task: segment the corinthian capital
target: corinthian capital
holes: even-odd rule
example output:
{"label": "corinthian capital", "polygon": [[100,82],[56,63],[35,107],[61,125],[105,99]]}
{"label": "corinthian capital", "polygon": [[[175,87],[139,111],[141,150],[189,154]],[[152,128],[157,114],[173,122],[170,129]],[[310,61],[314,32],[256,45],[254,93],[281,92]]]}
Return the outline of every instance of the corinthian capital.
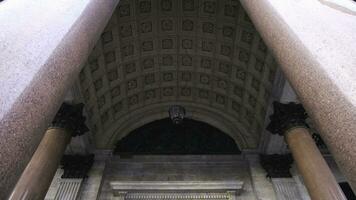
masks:
{"label": "corinthian capital", "polygon": [[78,104],[72,105],[65,103],[63,103],[56,115],[52,123],[52,127],[63,128],[71,132],[72,136],[76,136],[81,135],[88,131],[90,131],[89,130],[85,124],[85,119],[86,119],[83,115],[83,110],[84,104]]}
{"label": "corinthian capital", "polygon": [[297,104],[293,102],[286,104],[276,102],[273,103],[274,108],[274,112],[270,117],[270,123],[267,127],[266,129],[272,133],[275,134],[284,135],[284,134],[288,129],[296,127],[308,127],[306,123],[307,114],[301,104]]}

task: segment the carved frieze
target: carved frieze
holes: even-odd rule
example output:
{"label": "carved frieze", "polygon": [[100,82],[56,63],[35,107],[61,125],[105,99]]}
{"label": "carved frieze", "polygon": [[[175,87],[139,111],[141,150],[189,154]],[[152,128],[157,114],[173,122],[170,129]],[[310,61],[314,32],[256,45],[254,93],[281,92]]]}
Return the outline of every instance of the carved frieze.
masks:
{"label": "carved frieze", "polygon": [[121,199],[130,199],[134,200],[145,199],[180,199],[184,200],[197,199],[228,200],[233,199],[237,199],[243,189],[243,181],[169,181],[165,182],[159,181],[142,181],[138,182],[134,181],[111,181],[110,185],[113,191],[115,197],[119,197]]}

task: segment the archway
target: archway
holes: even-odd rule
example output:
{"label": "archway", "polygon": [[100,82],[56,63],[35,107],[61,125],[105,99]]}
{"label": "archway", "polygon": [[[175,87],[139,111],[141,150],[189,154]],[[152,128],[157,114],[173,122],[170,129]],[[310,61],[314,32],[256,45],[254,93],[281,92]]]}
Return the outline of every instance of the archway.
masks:
{"label": "archway", "polygon": [[[88,61],[80,74],[78,83],[92,127],[92,137],[97,149],[112,149],[116,141],[139,126],[165,117],[162,113],[167,114],[167,106],[178,104],[187,107],[187,112],[192,114],[194,119],[208,123],[220,129],[234,138],[241,149],[254,149],[258,147],[276,72],[277,66],[271,53],[264,43],[239,1],[221,0],[205,0],[201,1],[187,0],[143,0],[137,1],[121,0],[116,10],[89,57]],[[149,111],[152,115],[146,115],[148,110],[154,107],[160,111]]]}
{"label": "archway", "polygon": [[220,130],[206,123],[190,119],[184,119],[183,123],[179,125],[174,125],[168,117],[164,119],[158,120],[147,124],[135,130],[117,142],[115,150],[115,154],[123,155],[124,154],[241,154],[240,150],[235,142],[231,137]]}

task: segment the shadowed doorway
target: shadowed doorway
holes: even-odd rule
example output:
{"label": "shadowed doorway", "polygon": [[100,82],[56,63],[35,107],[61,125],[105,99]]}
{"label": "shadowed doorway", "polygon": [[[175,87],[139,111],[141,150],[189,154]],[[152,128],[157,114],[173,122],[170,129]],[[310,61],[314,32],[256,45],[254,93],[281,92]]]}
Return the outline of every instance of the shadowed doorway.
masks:
{"label": "shadowed doorway", "polygon": [[174,125],[170,119],[166,118],[167,119],[158,120],[145,125],[135,130],[117,142],[114,153],[118,155],[150,154],[162,154],[166,155],[172,154],[176,155],[183,154],[183,155],[190,154],[240,154],[241,152],[233,139],[228,135],[216,128],[206,123],[190,119],[184,119],[183,123],[179,125]]}

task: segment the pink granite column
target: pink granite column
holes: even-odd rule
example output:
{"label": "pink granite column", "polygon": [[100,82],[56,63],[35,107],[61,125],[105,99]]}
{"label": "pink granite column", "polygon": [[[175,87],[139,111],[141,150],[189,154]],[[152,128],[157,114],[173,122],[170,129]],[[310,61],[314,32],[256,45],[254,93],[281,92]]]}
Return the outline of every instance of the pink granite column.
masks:
{"label": "pink granite column", "polygon": [[41,140],[44,133],[63,100],[65,93],[74,82],[77,77],[82,66],[112,14],[119,0],[91,0],[75,1],[71,0],[51,1],[32,1],[20,0],[16,1],[6,0],[0,3],[0,81],[0,165],[0,199],[6,199],[29,161]]}
{"label": "pink granite column", "polygon": [[355,76],[356,72],[356,39],[355,35],[356,25],[356,8],[354,3],[344,1],[342,5],[337,5],[326,0],[320,1],[301,0],[295,1],[260,0],[240,0],[243,6],[254,23],[268,47],[272,50],[284,73],[306,109],[341,170],[348,180],[352,188],[356,192],[356,97],[356,80]]}
{"label": "pink granite column", "polygon": [[13,191],[9,199],[9,200],[28,199],[44,199],[45,196],[51,183],[67,145],[70,141],[71,137],[81,135],[88,131],[88,129],[85,124],[85,117],[82,116],[83,104],[71,105],[64,103],[61,107],[54,120],[52,125],[46,132],[32,158],[22,174]]}
{"label": "pink granite column", "polygon": [[270,117],[271,121],[267,128],[267,130],[274,134],[283,135],[290,150],[299,172],[302,176],[306,187],[312,200],[346,200],[346,197],[338,184],[331,170],[320,152],[307,127],[309,126],[305,122],[307,115],[302,105],[293,103],[285,104],[274,102],[274,113]]}
{"label": "pink granite column", "polygon": [[62,128],[49,128],[46,132],[32,158],[22,174],[11,195],[9,200],[30,199],[44,199],[53,178],[58,167],[61,158],[65,150],[68,143],[70,142],[71,136],[69,132]]}

